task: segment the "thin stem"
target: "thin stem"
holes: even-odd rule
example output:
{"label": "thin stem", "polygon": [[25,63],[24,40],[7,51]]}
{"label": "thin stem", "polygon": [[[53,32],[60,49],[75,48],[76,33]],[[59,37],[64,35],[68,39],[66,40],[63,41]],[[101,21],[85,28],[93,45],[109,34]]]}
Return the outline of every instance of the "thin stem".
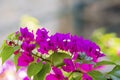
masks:
{"label": "thin stem", "polygon": [[69,79],[74,72],[71,72],[69,76],[68,75],[68,79]]}
{"label": "thin stem", "polygon": [[36,57],[40,58],[44,61],[46,61],[52,63],[50,60],[46,59],[45,59],[41,56],[39,56],[35,54],[32,53],[32,55],[36,56]]}
{"label": "thin stem", "polygon": [[75,72],[82,73],[81,71],[77,70],[73,71]]}

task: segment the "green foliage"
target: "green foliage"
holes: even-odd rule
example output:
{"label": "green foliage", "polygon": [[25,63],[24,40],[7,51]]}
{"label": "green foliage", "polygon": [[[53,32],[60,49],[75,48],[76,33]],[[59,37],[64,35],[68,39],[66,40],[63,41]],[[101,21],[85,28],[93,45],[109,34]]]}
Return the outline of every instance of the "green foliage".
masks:
{"label": "green foliage", "polygon": [[103,74],[98,71],[92,71],[87,73],[89,74],[87,75],[91,76],[93,80],[106,80],[106,79]]}
{"label": "green foliage", "polygon": [[78,72],[74,72],[71,77],[70,80],[82,80],[82,73]]}
{"label": "green foliage", "polygon": [[41,70],[34,76],[34,80],[45,80],[46,74],[50,72],[51,68],[49,63],[45,63],[47,64],[44,64]]}
{"label": "green foliage", "polygon": [[18,40],[18,38],[20,34],[18,33],[19,34],[12,33],[8,35],[7,38],[8,42],[10,40],[11,41]]}
{"label": "green foliage", "polygon": [[3,41],[3,43],[1,47],[0,48],[0,56],[1,58],[1,54],[2,50],[6,47],[4,46],[7,46],[6,41]]}
{"label": "green foliage", "polygon": [[74,78],[73,76],[70,80],[82,80],[81,77],[82,76],[78,76]]}
{"label": "green foliage", "polygon": [[34,76],[41,70],[43,66],[42,62],[38,62],[40,63],[32,63],[28,66],[27,73],[29,77]]}
{"label": "green foliage", "polygon": [[49,58],[53,64],[53,65],[58,67],[62,65],[64,65],[64,61],[63,63],[64,58],[70,58],[70,55],[69,55],[65,53],[60,52],[58,53],[53,53]]}
{"label": "green foliage", "polygon": [[20,67],[18,65],[18,59],[20,55],[21,54],[18,54],[14,56],[14,63],[16,67],[17,72]]}
{"label": "green foliage", "polygon": [[120,65],[116,65],[115,68],[114,67],[112,71],[108,73],[111,79],[114,80],[120,80]]}
{"label": "green foliage", "polygon": [[[4,41],[2,47],[0,49],[0,56],[2,59],[2,63],[4,63],[7,59],[11,57],[11,56],[14,52],[16,49],[16,47],[13,47],[13,45],[9,46],[8,45],[6,41]],[[18,39],[18,35],[15,35],[15,33],[11,33],[13,34],[9,34],[7,38],[8,42],[10,41],[8,40],[13,41]],[[19,47],[20,47],[20,46],[19,45]],[[19,48],[17,48],[17,49],[18,49]]]}
{"label": "green foliage", "polygon": [[104,65],[117,65],[113,62],[107,61],[100,61],[102,62],[98,62],[94,67],[96,67]]}
{"label": "green foliage", "polygon": [[2,63],[3,63],[9,58],[11,58],[9,57],[13,54],[14,50],[13,47],[8,46],[3,44],[4,46],[1,51],[0,55],[2,59]]}

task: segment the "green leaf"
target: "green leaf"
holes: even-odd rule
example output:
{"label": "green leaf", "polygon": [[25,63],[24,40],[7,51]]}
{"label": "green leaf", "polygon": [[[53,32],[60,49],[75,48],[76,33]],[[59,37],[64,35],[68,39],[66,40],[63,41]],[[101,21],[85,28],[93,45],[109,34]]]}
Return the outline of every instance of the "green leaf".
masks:
{"label": "green leaf", "polygon": [[14,56],[14,63],[16,67],[17,70],[17,72],[20,67],[19,65],[18,67],[18,59],[20,55],[21,54],[18,54]]}
{"label": "green leaf", "polygon": [[34,76],[41,70],[43,66],[42,62],[38,62],[40,63],[32,63],[28,66],[27,73],[29,77]]}
{"label": "green leaf", "polygon": [[3,49],[2,49],[0,54],[1,54],[2,59],[2,63],[4,63],[9,57],[10,59],[10,57],[13,53],[14,52],[14,48],[6,45],[6,47],[5,45]]}
{"label": "green leaf", "polygon": [[18,38],[20,35],[20,33],[16,34],[15,32],[13,33],[12,33],[7,36],[7,40],[11,40],[9,41],[14,40],[18,40]]}
{"label": "green leaf", "polygon": [[6,47],[7,46],[6,41],[7,40],[4,40],[2,46],[0,48],[0,56],[1,58],[1,53],[5,46]]}
{"label": "green leaf", "polygon": [[103,74],[98,71],[92,71],[87,73],[89,74],[87,75],[91,76],[93,80],[106,80],[106,79]]}
{"label": "green leaf", "polygon": [[107,61],[100,61],[102,62],[98,62],[94,67],[105,65],[117,65],[113,62]]}
{"label": "green leaf", "polygon": [[71,77],[70,80],[82,80],[82,73],[76,72],[74,72]]}
{"label": "green leaf", "polygon": [[50,72],[51,69],[50,64],[46,63],[47,64],[44,64],[42,68],[37,75],[34,76],[34,80],[45,80],[46,74]]}
{"label": "green leaf", "polygon": [[82,76],[76,76],[78,77],[73,77],[69,79],[71,80],[82,80],[81,77]]}
{"label": "green leaf", "polygon": [[116,65],[111,72],[108,73],[112,80],[120,80],[120,65]]}
{"label": "green leaf", "polygon": [[12,33],[8,35],[7,38],[9,40],[13,40],[13,39],[15,35],[15,33]]}
{"label": "green leaf", "polygon": [[65,59],[63,58],[70,58],[70,55],[69,55],[65,53],[62,53],[58,52],[60,53],[54,53],[50,56],[50,60],[53,62],[53,65],[58,67],[64,64],[63,60]]}

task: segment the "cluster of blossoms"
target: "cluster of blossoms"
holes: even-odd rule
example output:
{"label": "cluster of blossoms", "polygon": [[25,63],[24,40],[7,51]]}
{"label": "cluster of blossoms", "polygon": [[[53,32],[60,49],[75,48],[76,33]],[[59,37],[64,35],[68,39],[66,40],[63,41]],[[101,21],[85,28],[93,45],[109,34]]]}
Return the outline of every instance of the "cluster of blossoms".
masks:
{"label": "cluster of blossoms", "polygon": [[[37,58],[36,62],[39,62],[41,58],[42,59],[46,61],[45,62],[47,61],[46,58],[47,57],[43,58],[44,55],[49,56],[50,56],[49,51],[52,51],[52,54],[61,54],[57,52],[63,51],[71,57],[69,58],[64,58],[63,63],[65,64],[60,66],[61,67],[54,66],[50,60],[52,69],[50,73],[46,75],[46,80],[69,80],[69,77],[64,76],[63,72],[71,73],[78,72],[82,73],[82,80],[92,80],[92,78],[86,73],[94,69],[94,64],[98,62],[98,58],[104,56],[104,55],[101,51],[98,45],[97,45],[93,42],[89,41],[91,40],[86,40],[81,37],[79,37],[75,35],[74,36],[69,33],[65,34],[59,33],[53,34],[55,35],[51,35],[47,34],[50,33],[44,28],[38,29],[35,35],[34,35],[33,31],[30,32],[27,27],[25,28],[20,28],[20,31],[15,34],[19,34],[19,40],[21,43],[21,48],[14,52],[15,55],[19,53],[20,53],[20,55],[18,59],[18,66],[27,66],[32,62],[36,60],[33,58],[38,56],[38,60]],[[43,64],[44,65],[46,63],[43,63]],[[34,53],[35,52],[37,53]]]}

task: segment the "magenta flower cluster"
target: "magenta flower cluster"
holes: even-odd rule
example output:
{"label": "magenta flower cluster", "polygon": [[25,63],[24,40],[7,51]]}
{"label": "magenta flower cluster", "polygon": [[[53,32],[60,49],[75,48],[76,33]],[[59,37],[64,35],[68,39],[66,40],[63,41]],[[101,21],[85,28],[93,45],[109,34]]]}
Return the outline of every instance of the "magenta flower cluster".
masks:
{"label": "magenta flower cluster", "polygon": [[35,45],[36,44],[30,43],[34,41],[34,36],[32,32],[29,32],[27,28],[21,28],[20,30],[21,36],[19,36],[19,38],[22,42],[23,40],[23,42],[21,46],[22,51],[20,57],[18,59],[18,65],[21,66],[27,66],[30,62],[34,61],[34,58],[32,56],[32,51],[35,47]]}
{"label": "magenta flower cluster", "polygon": [[27,27],[25,28],[20,28],[20,34],[19,39],[22,43],[21,44],[21,48],[20,50],[21,54],[19,58],[18,59],[18,66],[28,66],[29,64],[30,63],[34,61],[34,57],[33,52],[34,49],[37,49],[37,52],[41,55],[49,55],[48,53],[51,49],[54,55],[55,54],[60,51],[64,51],[68,53],[71,57],[71,59],[65,58],[63,61],[64,65],[63,65],[59,68],[53,65],[51,65],[52,69],[52,72],[46,76],[46,80],[68,80],[68,77],[66,77],[63,75],[63,71],[68,72],[66,73],[77,72],[81,72],[83,73],[82,80],[92,80],[92,78],[91,77],[87,75],[87,71],[88,72],[94,69],[93,67],[94,63],[97,63],[98,58],[104,56],[104,55],[101,51],[99,46],[93,42],[89,41],[91,40],[86,40],[81,37],[75,36],[77,35],[72,35],[69,33],[65,34],[59,33],[57,33],[53,35],[49,35],[49,32],[44,28],[38,29],[35,35],[34,35],[33,31],[31,32],[29,31]]}

